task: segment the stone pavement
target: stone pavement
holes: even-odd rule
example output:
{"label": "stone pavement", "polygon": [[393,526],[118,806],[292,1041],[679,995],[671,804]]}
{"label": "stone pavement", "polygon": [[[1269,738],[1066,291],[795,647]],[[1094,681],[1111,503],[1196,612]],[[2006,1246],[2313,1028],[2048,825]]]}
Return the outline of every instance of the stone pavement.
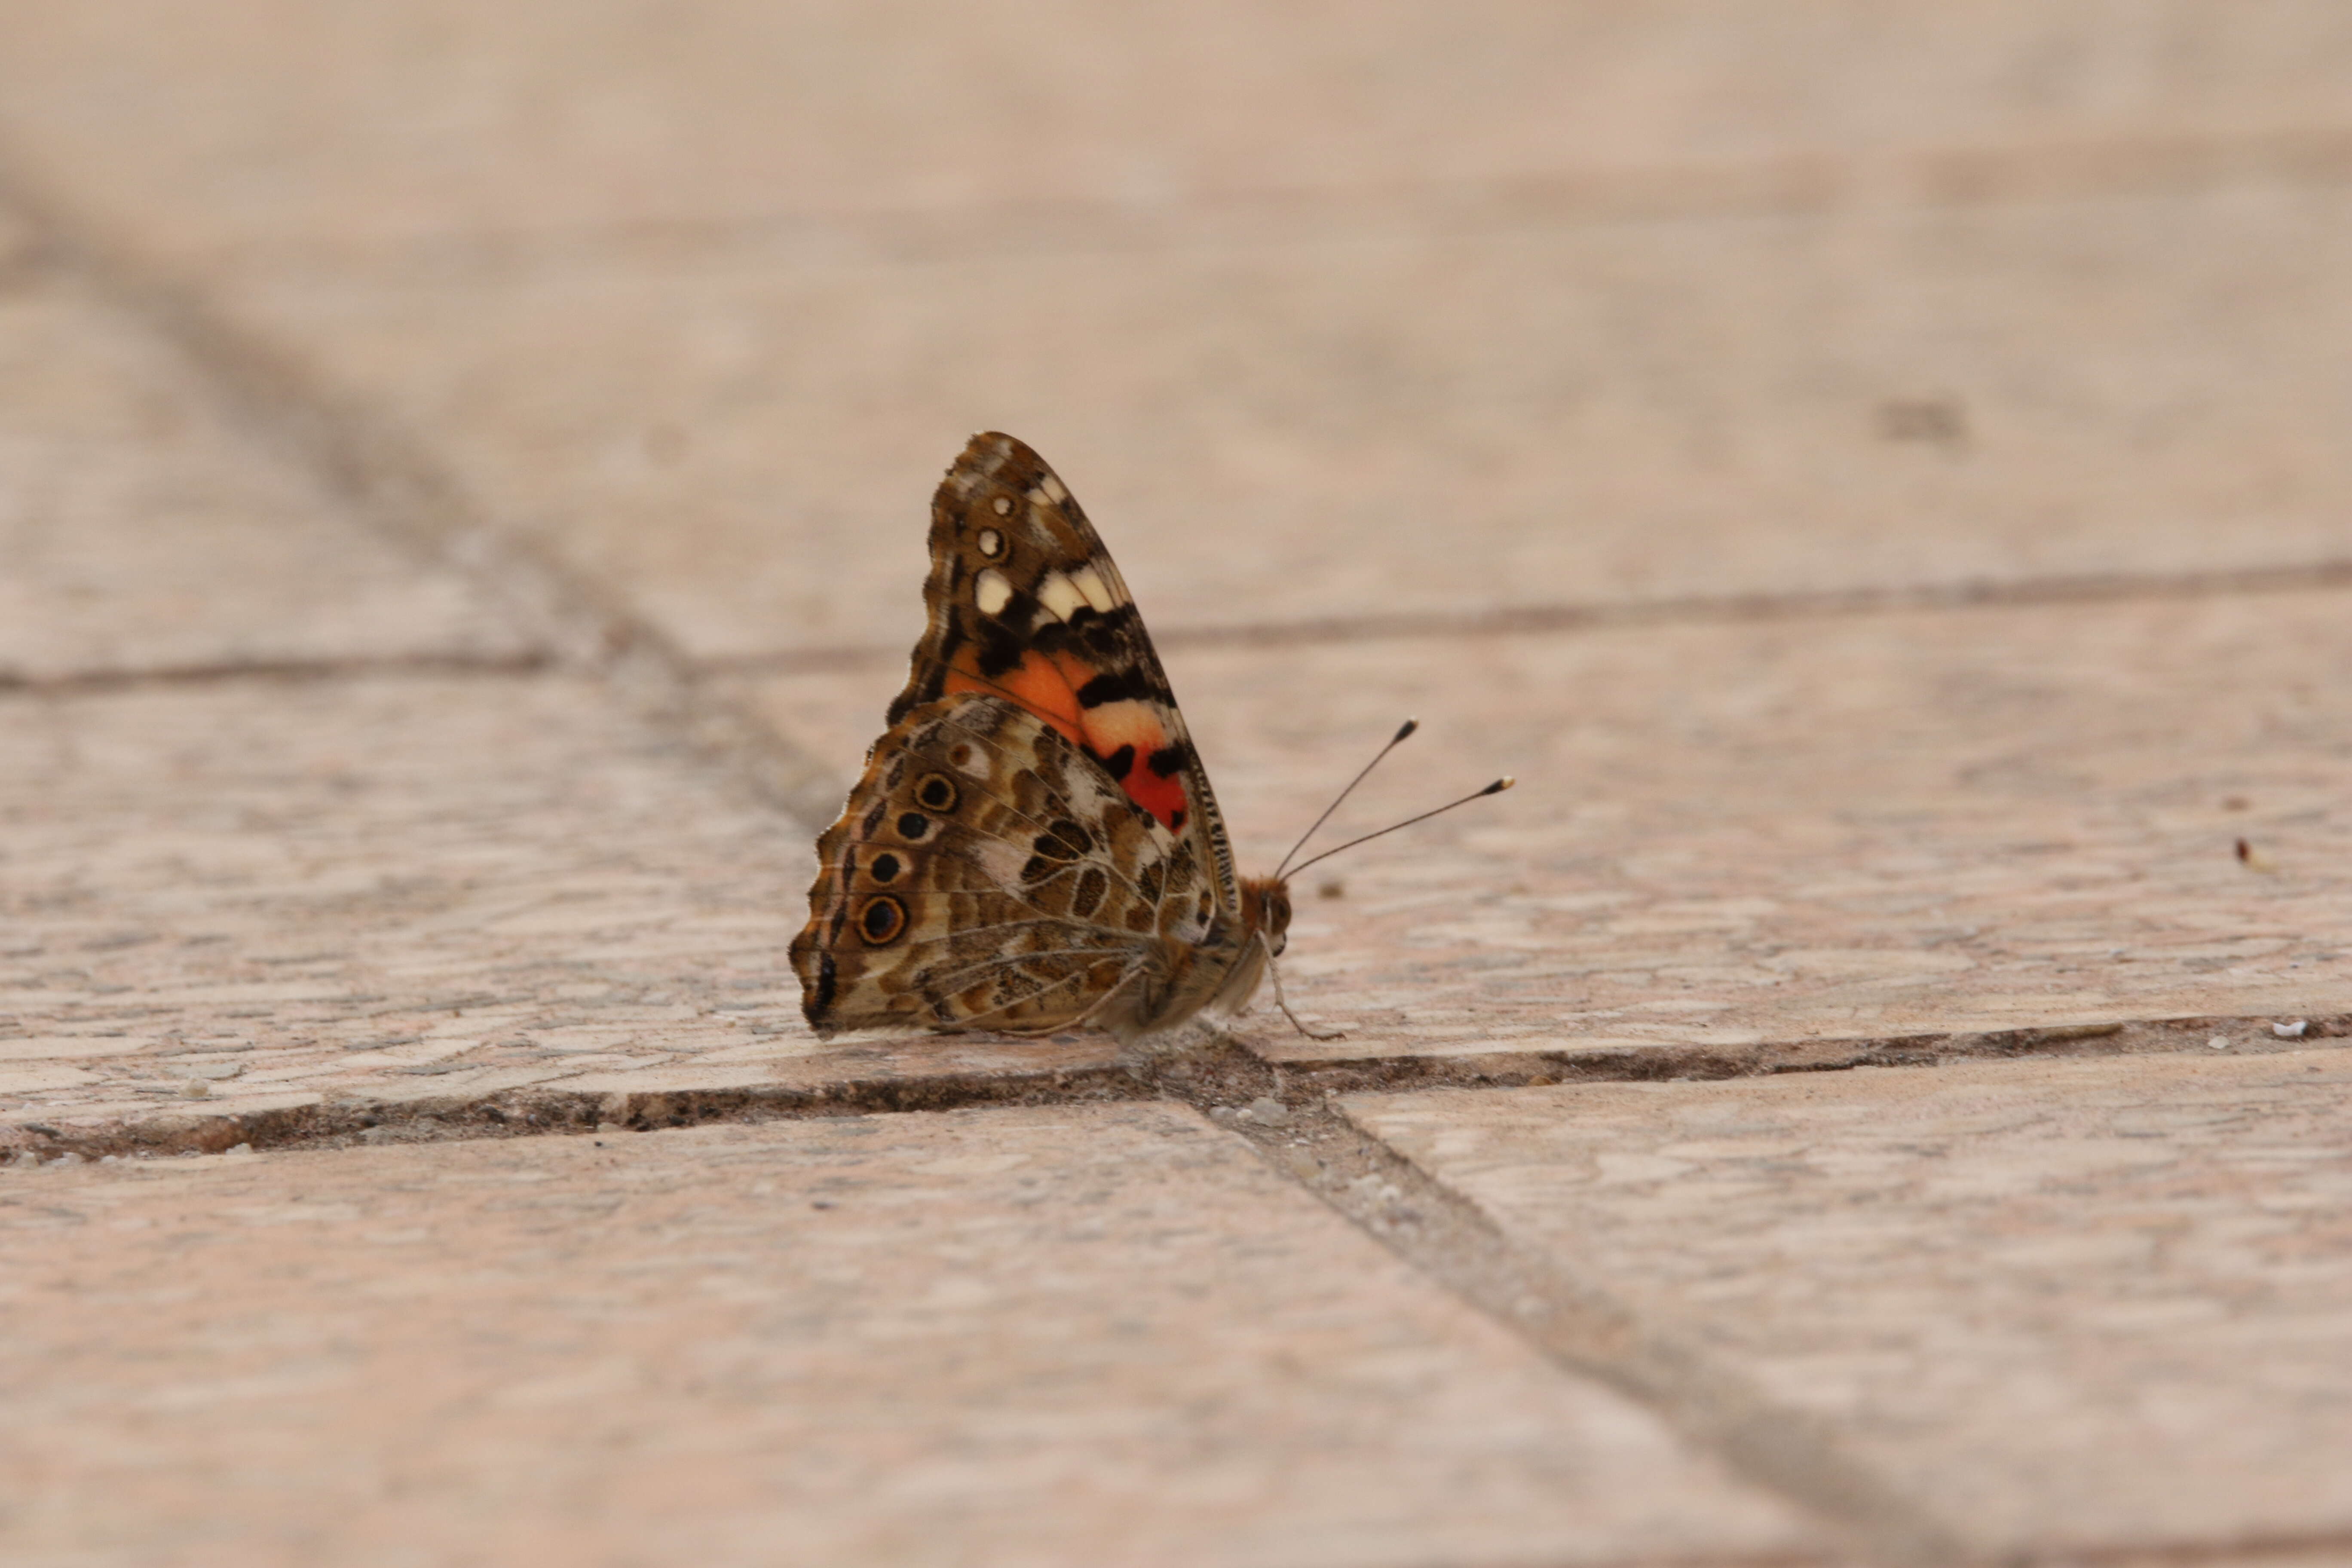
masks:
{"label": "stone pavement", "polygon": [[[0,1555],[12,1562],[1654,1564],[2352,1563],[2352,699],[2351,29],[2323,4],[1207,5],[1173,17],[1087,6],[169,5],[12,6],[0,55]],[[1032,440],[1088,506],[1150,618],[1247,861],[1268,864],[1403,714],[1425,722],[1339,824],[1365,828],[1507,771],[1519,789],[1309,874],[1285,974],[1319,1043],[1268,1016],[1140,1058],[1096,1039],[813,1038],[786,963],[810,854],[904,669],[930,485],[971,430]]]}

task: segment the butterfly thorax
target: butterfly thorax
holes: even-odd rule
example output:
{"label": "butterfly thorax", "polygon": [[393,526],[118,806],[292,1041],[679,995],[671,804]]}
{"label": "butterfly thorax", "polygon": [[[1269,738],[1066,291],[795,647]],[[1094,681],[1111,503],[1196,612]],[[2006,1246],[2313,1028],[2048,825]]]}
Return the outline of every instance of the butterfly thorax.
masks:
{"label": "butterfly thorax", "polygon": [[1155,1033],[1198,1016],[1224,1020],[1244,1010],[1262,984],[1269,961],[1283,950],[1291,910],[1286,884],[1277,878],[1241,878],[1239,918],[1229,913],[1213,915],[1206,930],[1194,934],[1164,936],[1155,960],[1126,995],[1115,998],[1094,1021],[1123,1039]]}

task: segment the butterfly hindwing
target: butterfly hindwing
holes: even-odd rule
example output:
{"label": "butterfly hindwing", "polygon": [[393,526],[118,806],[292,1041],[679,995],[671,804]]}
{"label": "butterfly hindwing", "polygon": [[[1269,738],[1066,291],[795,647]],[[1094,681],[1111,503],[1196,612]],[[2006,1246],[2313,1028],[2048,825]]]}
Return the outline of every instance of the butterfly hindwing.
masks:
{"label": "butterfly hindwing", "polygon": [[841,818],[820,838],[811,920],[792,948],[810,1020],[820,1030],[905,1026],[1040,1032],[1085,1023],[1108,1007],[1124,1016],[1137,1012],[1163,974],[1162,954],[1200,943],[1212,924],[1207,879],[1195,851],[1129,799],[1088,756],[1037,715],[998,697],[952,696],[909,710],[877,743]]}

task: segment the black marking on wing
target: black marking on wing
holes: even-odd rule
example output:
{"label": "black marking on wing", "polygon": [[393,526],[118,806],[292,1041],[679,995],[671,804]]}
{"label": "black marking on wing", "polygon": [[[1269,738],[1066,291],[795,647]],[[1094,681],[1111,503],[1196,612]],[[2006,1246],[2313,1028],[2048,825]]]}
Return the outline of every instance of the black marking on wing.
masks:
{"label": "black marking on wing", "polygon": [[[1021,667],[1026,649],[1035,645],[1033,640],[1015,631],[1013,625],[999,616],[982,616],[977,622],[978,671],[982,678],[992,681]],[[1015,593],[1005,607],[1007,614],[1025,608],[1033,616],[1036,607],[1034,599],[1024,594]]]}
{"label": "black marking on wing", "polygon": [[1090,709],[1122,700],[1143,699],[1152,695],[1151,685],[1139,670],[1129,669],[1118,673],[1097,675],[1085,683],[1075,694],[1081,707]]}
{"label": "black marking on wing", "polygon": [[1041,629],[1040,641],[1049,636],[1057,639],[1054,647],[1070,647],[1097,663],[1143,665],[1143,660],[1135,657],[1136,650],[1149,647],[1139,615],[1132,604],[1120,604],[1099,613],[1086,605],[1074,612],[1067,623]]}
{"label": "black marking on wing", "polygon": [[831,952],[820,950],[818,956],[818,969],[817,983],[813,995],[805,999],[804,1015],[813,1025],[821,1023],[823,1015],[830,1010],[837,993],[837,972],[835,961]]}

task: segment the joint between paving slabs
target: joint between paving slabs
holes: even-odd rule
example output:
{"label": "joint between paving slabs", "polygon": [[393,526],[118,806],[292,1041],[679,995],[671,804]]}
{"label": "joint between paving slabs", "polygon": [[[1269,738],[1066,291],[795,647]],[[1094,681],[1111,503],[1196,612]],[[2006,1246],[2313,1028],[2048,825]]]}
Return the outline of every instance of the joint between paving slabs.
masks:
{"label": "joint between paving slabs", "polygon": [[[1247,1142],[1265,1162],[1384,1246],[1414,1271],[1454,1293],[1559,1366],[1617,1388],[1737,1473],[1811,1512],[1859,1561],[1918,1568],[2060,1568],[2095,1561],[2074,1553],[1985,1553],[1855,1454],[1832,1423],[1778,1402],[1686,1337],[1649,1321],[1556,1258],[1516,1246],[1477,1205],[1356,1124],[1339,1102],[1342,1090],[1318,1071],[1297,1072],[1266,1061],[1236,1038],[1219,1037],[1205,1048],[1151,1061],[1143,1068],[1167,1098],[1182,1100]],[[2315,1021],[2293,1038],[2273,1035],[2266,1021],[2194,1018],[2151,1025],[2081,1025],[1975,1037],[1976,1049],[1919,1055],[1934,1037],[1869,1043],[1845,1061],[1748,1068],[1750,1075],[1951,1060],[2210,1047],[2217,1029],[2233,1032],[2252,1049],[2303,1049]],[[2244,1561],[2244,1542],[2189,1545],[2147,1559],[2148,1566]],[[1740,1075],[1728,1070],[1706,1073],[1588,1074],[1587,1080]],[[2326,1020],[2329,1035],[2352,1035],[2352,1016]],[[2116,1568],[2141,1562],[2141,1554],[2116,1552]]]}
{"label": "joint between paving slabs", "polygon": [[178,1115],[84,1130],[31,1120],[6,1129],[8,1150],[48,1160],[69,1154],[86,1160],[219,1153],[235,1150],[289,1152],[344,1149],[389,1142],[435,1142],[554,1135],[615,1134],[720,1123],[742,1123],[1024,1105],[1068,1105],[1160,1098],[1153,1088],[1121,1066],[1033,1073],[967,1073],[809,1086],[602,1092],[525,1089],[480,1099],[448,1098],[383,1102],[360,1095],[336,1095],[310,1104],[228,1115]]}
{"label": "joint between paving slabs", "polygon": [[1168,1098],[1187,1103],[1246,1142],[1266,1163],[1378,1241],[1417,1273],[1436,1282],[1563,1369],[1602,1381],[1651,1409],[1685,1437],[1747,1478],[1803,1507],[1853,1549],[1886,1563],[1937,1564],[1965,1563],[1957,1535],[1911,1504],[1844,1451],[1827,1424],[1779,1406],[1681,1337],[1663,1331],[1555,1260],[1517,1247],[1479,1208],[1353,1122],[1339,1103],[1339,1089],[1308,1087],[1230,1036],[1216,1036],[1200,1048],[1147,1061],[1138,1067]]}
{"label": "joint between paving slabs", "polygon": [[1359,1058],[1282,1064],[1288,1080],[1302,1092],[1402,1092],[1430,1089],[1544,1087],[1564,1083],[1698,1080],[1887,1067],[1924,1067],[1948,1062],[2073,1056],[2102,1056],[2210,1048],[2216,1037],[2241,1054],[2300,1049],[2330,1037],[2352,1037],[2352,1013],[2296,1018],[2284,1037],[2270,1017],[2200,1016],[2145,1021],[2062,1025],[1985,1032],[1937,1033],[1727,1046],[1661,1044],[1576,1050],[1513,1049],[1437,1055],[1371,1053]]}
{"label": "joint between paving slabs", "polygon": [[2222,1046],[2240,1056],[2305,1049],[2324,1040],[2352,1037],[2352,1014],[2300,1019],[2297,1032],[2283,1037],[2270,1018],[2215,1017],[2063,1026],[1969,1035],[1931,1035],[1726,1047],[1665,1046],[1551,1052],[1529,1050],[1446,1056],[1391,1055],[1327,1062],[1274,1062],[1232,1037],[1213,1036],[1190,1047],[1114,1064],[1037,1072],[974,1072],[843,1080],[829,1084],[590,1093],[542,1088],[485,1096],[382,1101],[352,1092],[304,1105],[221,1116],[185,1113],[84,1128],[26,1120],[0,1130],[0,1155],[130,1157],[217,1152],[242,1145],[259,1150],[340,1149],[366,1143],[646,1131],[715,1123],[944,1110],[1005,1105],[1058,1105],[1161,1099],[1188,1102],[1231,1128],[1243,1110],[1263,1100],[1286,1109],[1312,1109],[1342,1093],[1500,1089],[1583,1083],[1702,1080],[2012,1058],[2190,1052]]}
{"label": "joint between paving slabs", "polygon": [[[597,676],[641,719],[683,741],[690,750],[813,832],[831,818],[845,791],[835,772],[709,686],[667,634],[536,542],[489,520],[455,475],[391,416],[333,385],[301,358],[221,315],[200,292],[57,198],[0,147],[0,201],[31,234],[32,263],[42,273],[77,281],[173,352],[226,414],[318,481],[354,521],[421,560],[436,563],[478,584],[520,624],[540,650],[506,672],[521,676],[567,667]],[[226,670],[181,674],[190,680],[238,672]],[[125,683],[139,678],[100,676],[91,684]],[[321,676],[377,672],[325,667]],[[42,682],[43,689],[71,688],[68,682]],[[257,668],[247,674],[297,674]]]}
{"label": "joint between paving slabs", "polygon": [[479,676],[503,679],[541,673],[554,667],[554,659],[543,650],[529,650],[512,655],[418,654],[395,657],[309,660],[247,660],[121,669],[88,670],[52,676],[29,676],[0,670],[0,697],[68,698],[163,688],[197,688],[241,684],[302,684],[407,677],[436,679]]}
{"label": "joint between paving slabs", "polygon": [[[1847,618],[1886,614],[2049,607],[2305,592],[2352,587],[2352,560],[2322,560],[2294,565],[2164,574],[2108,574],[1755,595],[1707,595],[1621,603],[1531,605],[1473,611],[1395,614],[1162,628],[1154,641],[1163,648],[1277,648],[1384,641],[1517,637],[1699,624],[1718,625]],[[905,657],[896,648],[864,643],[701,658],[693,667],[704,676],[799,675],[874,668]]]}
{"label": "joint between paving slabs", "polygon": [[[1650,1323],[1557,1259],[1514,1245],[1480,1209],[1349,1120],[1339,1097],[1356,1089],[1503,1088],[1540,1083],[1749,1076],[1961,1059],[2203,1049],[2216,1037],[2245,1050],[2304,1048],[2310,1038],[2352,1035],[2352,1016],[2306,1022],[2301,1037],[2278,1037],[2264,1020],[2195,1018],[2154,1024],[2074,1026],[1970,1037],[1921,1037],[1782,1049],[1782,1054],[1609,1052],[1517,1063],[1417,1058],[1297,1068],[1270,1061],[1231,1035],[1211,1034],[1186,1047],[1098,1067],[1034,1074],[970,1073],[793,1088],[595,1093],[547,1091],[385,1105],[353,1096],[244,1116],[175,1119],[90,1132],[26,1122],[15,1130],[19,1149],[26,1134],[81,1157],[360,1146],[370,1143],[562,1134],[614,1136],[667,1127],[1009,1106],[1165,1100],[1187,1104],[1245,1142],[1268,1166],[1558,1366],[1617,1388],[1738,1474],[1802,1508],[1862,1561],[1937,1568],[1985,1562],[1963,1545],[1959,1533],[1884,1480],[1826,1422],[1780,1405],[1685,1338]],[[2200,1552],[2150,1560],[2186,1565],[2208,1559]]]}

